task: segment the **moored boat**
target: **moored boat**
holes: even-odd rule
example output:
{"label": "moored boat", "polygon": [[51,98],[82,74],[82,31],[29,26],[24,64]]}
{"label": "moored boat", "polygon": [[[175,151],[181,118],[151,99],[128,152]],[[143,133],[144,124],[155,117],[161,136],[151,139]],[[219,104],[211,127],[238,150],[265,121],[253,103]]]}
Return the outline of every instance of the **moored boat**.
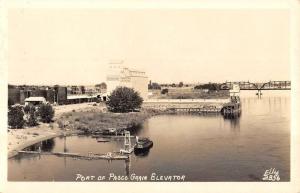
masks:
{"label": "moored boat", "polygon": [[109,129],[105,129],[102,131],[102,135],[116,135],[117,133],[117,129],[115,128],[107,128]]}
{"label": "moored boat", "polygon": [[148,138],[139,138],[137,137],[136,143],[134,149],[136,151],[143,151],[148,150],[153,146],[153,142]]}

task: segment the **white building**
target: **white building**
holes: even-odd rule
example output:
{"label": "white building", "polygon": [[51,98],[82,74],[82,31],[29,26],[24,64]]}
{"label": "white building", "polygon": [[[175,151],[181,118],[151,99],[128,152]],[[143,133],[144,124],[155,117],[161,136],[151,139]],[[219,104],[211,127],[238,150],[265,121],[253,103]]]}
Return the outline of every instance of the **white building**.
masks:
{"label": "white building", "polygon": [[240,88],[238,84],[233,84],[231,89],[229,90],[230,94],[230,96],[239,96],[240,92]]}
{"label": "white building", "polygon": [[25,101],[25,105],[37,105],[46,103],[46,99],[43,97],[28,97],[30,98],[26,98]]}
{"label": "white building", "polygon": [[139,93],[141,97],[145,100],[147,99],[148,95],[148,77],[147,77],[145,72],[127,68],[123,65],[123,61],[114,61],[109,63],[109,67],[107,75],[107,93],[109,96],[111,92],[118,87],[122,86],[132,88]]}

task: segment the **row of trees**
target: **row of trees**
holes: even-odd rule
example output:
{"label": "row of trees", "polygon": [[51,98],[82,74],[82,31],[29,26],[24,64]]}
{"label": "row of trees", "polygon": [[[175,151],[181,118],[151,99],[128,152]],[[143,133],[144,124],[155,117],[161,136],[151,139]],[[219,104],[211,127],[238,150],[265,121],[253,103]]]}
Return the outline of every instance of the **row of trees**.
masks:
{"label": "row of trees", "polygon": [[[151,80],[148,85],[148,89],[154,89],[161,90],[161,87],[177,87],[181,88],[182,87],[186,87],[190,85],[185,85],[182,81],[177,84],[174,83],[170,84],[161,84],[153,82],[152,84]],[[210,83],[206,84],[203,84],[195,86],[194,89],[202,89],[215,90],[219,90],[220,88],[220,84],[214,83]]]}
{"label": "row of trees", "polygon": [[179,84],[171,83],[173,84],[160,84],[153,82],[153,84],[150,80],[150,83],[148,85],[148,89],[152,89],[161,90],[161,88],[162,86],[167,87],[182,87],[187,86],[189,85],[184,85],[184,84],[183,82],[179,82]]}
{"label": "row of trees", "polygon": [[24,107],[20,105],[9,106],[8,117],[8,124],[11,128],[16,129],[23,128],[25,125],[31,127],[38,125],[39,120],[40,121],[46,123],[47,123],[51,122],[54,116],[54,111],[53,107],[49,104],[41,104],[41,105],[34,107],[36,106],[30,106],[28,105]]}
{"label": "row of trees", "polygon": [[196,89],[208,89],[209,91],[213,91],[220,90],[220,85],[215,83],[207,83],[209,84],[198,85],[193,88]]}

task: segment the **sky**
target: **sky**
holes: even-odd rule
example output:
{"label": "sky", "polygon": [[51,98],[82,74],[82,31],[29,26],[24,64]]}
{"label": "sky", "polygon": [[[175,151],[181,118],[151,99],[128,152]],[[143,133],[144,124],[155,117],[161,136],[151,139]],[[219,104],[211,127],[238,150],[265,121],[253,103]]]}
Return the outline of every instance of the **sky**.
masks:
{"label": "sky", "polygon": [[290,80],[289,51],[289,11],[282,9],[160,9],[124,9],[42,8],[35,9],[31,8],[19,9],[8,9],[8,83],[13,84],[93,84],[105,81],[108,64],[110,60],[124,60],[124,65],[145,71],[152,82],[167,83],[177,83],[181,81],[185,83],[237,81],[251,81]]}

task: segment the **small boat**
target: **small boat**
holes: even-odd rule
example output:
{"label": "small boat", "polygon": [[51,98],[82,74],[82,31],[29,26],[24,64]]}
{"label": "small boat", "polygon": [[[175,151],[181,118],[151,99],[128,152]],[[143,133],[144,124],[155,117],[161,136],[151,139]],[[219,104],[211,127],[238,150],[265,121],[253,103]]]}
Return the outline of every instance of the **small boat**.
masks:
{"label": "small boat", "polygon": [[107,128],[109,129],[104,129],[102,133],[104,135],[116,135],[117,129],[115,128]]}
{"label": "small boat", "polygon": [[102,134],[104,132],[102,131],[96,131],[94,132],[93,133],[93,134],[98,135]]}
{"label": "small boat", "polygon": [[153,142],[150,139],[146,138],[138,138],[137,136],[136,143],[134,149],[136,151],[144,151],[148,150],[153,146]]}

